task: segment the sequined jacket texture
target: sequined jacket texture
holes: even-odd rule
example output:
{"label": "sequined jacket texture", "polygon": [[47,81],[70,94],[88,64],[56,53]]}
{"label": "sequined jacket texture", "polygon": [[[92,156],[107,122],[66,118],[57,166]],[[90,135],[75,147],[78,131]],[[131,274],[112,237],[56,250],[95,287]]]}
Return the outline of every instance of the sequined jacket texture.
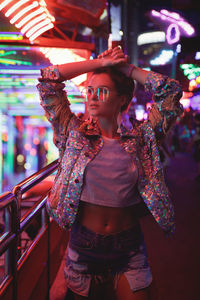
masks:
{"label": "sequined jacket texture", "polygon": [[[101,150],[103,146],[103,141],[97,123],[90,123],[88,120],[82,121],[75,116],[70,110],[66,92],[63,90],[65,86],[61,81],[58,70],[56,66],[51,66],[41,70],[41,77],[37,86],[40,94],[41,104],[45,111],[45,115],[51,123],[54,133],[54,143],[58,147],[60,154],[60,165],[52,188],[47,200],[47,209],[49,213],[58,223],[62,227],[70,230],[77,214],[83,183],[84,171],[87,165]],[[178,82],[160,74],[151,72],[146,77],[145,90],[152,93],[154,102],[153,109],[160,113],[158,119],[153,113],[150,121],[146,120],[131,130],[126,130],[123,126],[120,140],[120,144],[132,157],[139,170],[138,187],[139,192],[151,213],[157,222],[165,232],[174,232],[174,208],[168,194],[168,190],[165,182],[162,167],[160,160],[158,145],[158,140],[166,133],[170,126],[182,112],[182,107],[179,101],[182,94],[181,88]]]}

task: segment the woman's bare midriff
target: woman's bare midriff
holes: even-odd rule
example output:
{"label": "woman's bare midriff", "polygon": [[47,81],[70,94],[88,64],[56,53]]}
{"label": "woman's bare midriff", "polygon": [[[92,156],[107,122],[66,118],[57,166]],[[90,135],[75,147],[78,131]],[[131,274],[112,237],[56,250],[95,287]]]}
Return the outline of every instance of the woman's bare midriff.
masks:
{"label": "woman's bare midriff", "polygon": [[79,221],[82,225],[95,232],[101,234],[111,234],[115,233],[134,227],[139,222],[137,218],[134,213],[134,206],[124,207],[109,207],[91,204],[86,202],[80,201],[79,209],[77,217]]}

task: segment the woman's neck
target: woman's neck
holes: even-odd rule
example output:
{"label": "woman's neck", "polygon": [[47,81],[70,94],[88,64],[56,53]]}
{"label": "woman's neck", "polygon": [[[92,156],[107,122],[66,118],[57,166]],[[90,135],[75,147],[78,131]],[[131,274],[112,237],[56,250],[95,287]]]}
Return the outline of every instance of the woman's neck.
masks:
{"label": "woman's neck", "polygon": [[98,118],[98,124],[100,128],[102,136],[104,136],[110,138],[117,138],[119,137],[119,133],[117,133],[118,126],[116,118],[110,119],[102,118]]}

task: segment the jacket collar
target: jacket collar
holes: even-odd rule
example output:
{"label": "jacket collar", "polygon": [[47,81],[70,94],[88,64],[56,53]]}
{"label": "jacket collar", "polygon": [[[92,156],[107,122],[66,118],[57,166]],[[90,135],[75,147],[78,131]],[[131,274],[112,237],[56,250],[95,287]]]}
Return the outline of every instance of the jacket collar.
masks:
{"label": "jacket collar", "polygon": [[[99,137],[101,136],[101,132],[99,127],[97,121],[92,120],[84,120],[86,121],[82,122],[78,128],[78,132],[79,131],[85,135],[89,137],[90,136],[99,136]],[[136,135],[136,131],[135,128],[129,129],[127,129],[122,123],[120,127],[121,132],[120,134],[121,138],[126,137],[132,137]]]}

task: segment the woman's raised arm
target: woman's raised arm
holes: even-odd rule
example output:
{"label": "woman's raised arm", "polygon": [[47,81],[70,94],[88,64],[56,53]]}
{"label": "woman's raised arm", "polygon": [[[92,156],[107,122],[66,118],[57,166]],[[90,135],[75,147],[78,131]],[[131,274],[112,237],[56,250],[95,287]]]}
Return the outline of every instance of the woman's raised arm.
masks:
{"label": "woman's raised arm", "polygon": [[58,68],[62,81],[67,80],[82,74],[94,71],[94,70],[102,67],[118,65],[118,64],[122,64],[126,61],[125,56],[121,54],[121,50],[117,47],[115,47],[112,51],[112,55],[106,56],[102,59],[97,59],[87,60],[79,62],[76,62],[59,65]]}

